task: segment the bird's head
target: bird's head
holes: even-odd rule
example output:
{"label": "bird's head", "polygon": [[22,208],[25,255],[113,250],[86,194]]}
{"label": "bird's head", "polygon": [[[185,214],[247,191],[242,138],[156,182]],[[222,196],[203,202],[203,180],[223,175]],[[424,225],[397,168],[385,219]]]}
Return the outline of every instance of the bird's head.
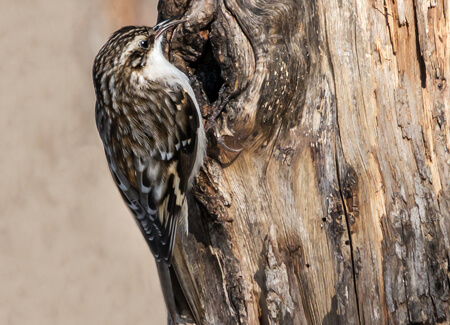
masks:
{"label": "bird's head", "polygon": [[142,69],[147,65],[153,56],[162,56],[162,41],[164,33],[171,28],[187,20],[179,18],[182,16],[178,16],[166,20],[152,27],[140,26],[127,26],[115,31],[96,56],[93,69],[93,74],[94,80],[100,81],[104,74],[108,72],[114,74],[127,71],[130,72]]}

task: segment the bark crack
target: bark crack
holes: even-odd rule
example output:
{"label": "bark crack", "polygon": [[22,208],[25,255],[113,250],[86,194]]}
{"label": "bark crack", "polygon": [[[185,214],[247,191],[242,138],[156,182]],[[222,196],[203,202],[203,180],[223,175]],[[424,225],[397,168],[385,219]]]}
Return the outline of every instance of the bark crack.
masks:
{"label": "bark crack", "polygon": [[[409,322],[411,322],[411,319],[408,301],[408,292],[407,279],[405,273],[403,275],[403,283],[405,290],[405,304]],[[406,241],[406,231],[404,228],[403,219],[400,224],[401,225],[402,233],[402,240],[405,244],[405,246],[406,256],[408,256],[408,247]],[[406,265],[406,261],[403,257],[402,259],[402,263],[406,271],[407,268]]]}
{"label": "bark crack", "polygon": [[[357,288],[356,277],[356,273],[355,258],[353,250],[353,245],[350,228],[349,216],[345,202],[345,199],[343,193],[341,179],[340,170],[340,166],[338,156],[335,152],[336,174],[338,182],[338,187],[340,198],[343,208],[344,215],[347,227],[348,237],[350,250],[352,270],[352,275],[353,279],[354,289],[358,319],[358,323],[361,325],[361,321],[359,303]],[[336,122],[339,130],[338,120],[336,118]],[[340,137],[339,139],[338,141],[340,141]],[[337,110],[336,113],[337,116]]]}
{"label": "bark crack", "polygon": [[[358,320],[358,324],[361,325],[361,319],[357,289],[356,278],[356,274],[355,259],[353,251],[353,245],[350,228],[348,212],[346,208],[340,178],[340,174],[339,170],[340,166],[338,157],[337,152],[337,141],[341,142],[339,134],[339,139],[335,139],[335,153],[336,177],[337,177],[339,193],[341,202],[343,206],[344,215],[347,227],[352,267],[352,275],[355,295],[356,305]],[[337,88],[335,74],[335,68],[333,62],[331,53],[328,46],[329,42],[329,37],[327,27],[327,21],[325,18],[325,33],[327,48],[328,55],[328,59],[331,69],[330,69],[332,74],[334,86],[334,92]],[[335,115],[336,127],[335,131],[340,132],[337,105],[338,99],[335,93]]]}
{"label": "bark crack", "polygon": [[424,58],[421,51],[420,42],[419,28],[418,23],[417,2],[413,4],[414,16],[415,29],[416,45],[417,58],[419,66],[421,84],[422,88],[426,88],[426,67]]}
{"label": "bark crack", "polygon": [[268,167],[273,156],[274,151],[281,131],[282,125],[280,125],[277,132],[271,149],[270,152],[268,159],[267,158],[267,163],[265,167],[265,172],[264,174],[268,173],[267,172]]}
{"label": "bark crack", "polygon": [[437,319],[439,317],[439,315],[435,300],[433,295],[432,292],[431,284],[430,273],[427,273],[428,290],[428,294],[426,294],[430,297],[431,303],[433,307],[434,315],[435,313]]}

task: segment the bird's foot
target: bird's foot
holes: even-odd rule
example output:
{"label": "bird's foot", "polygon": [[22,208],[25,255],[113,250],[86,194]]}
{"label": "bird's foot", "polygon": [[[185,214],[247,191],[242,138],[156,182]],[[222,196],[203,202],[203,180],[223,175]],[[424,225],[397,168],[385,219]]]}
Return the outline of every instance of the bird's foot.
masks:
{"label": "bird's foot", "polygon": [[[205,126],[205,130],[206,132],[210,131],[213,134],[216,141],[221,147],[227,151],[234,153],[240,153],[244,148],[237,149],[231,148],[226,145],[223,137],[219,130],[219,127],[216,120],[225,107],[228,103],[232,96],[233,95],[227,95],[221,100],[217,100],[212,109],[212,113],[207,119]],[[228,135],[233,136],[232,132],[225,126],[224,129],[224,134]]]}
{"label": "bird's foot", "polygon": [[[220,131],[219,132],[219,127],[215,119],[212,119],[208,118],[205,127],[205,131],[208,133],[212,134],[215,140],[221,147],[227,151],[235,153],[240,153],[243,149],[244,148],[236,149],[228,147],[225,143],[225,141]],[[233,135],[229,129],[225,126],[224,129],[224,134],[228,135],[233,136]]]}
{"label": "bird's foot", "polygon": [[221,136],[219,132],[217,132],[216,137],[217,143],[221,145],[221,147],[227,151],[235,153],[239,153],[244,149],[242,148],[238,149],[234,149],[229,147],[225,144],[224,138]]}

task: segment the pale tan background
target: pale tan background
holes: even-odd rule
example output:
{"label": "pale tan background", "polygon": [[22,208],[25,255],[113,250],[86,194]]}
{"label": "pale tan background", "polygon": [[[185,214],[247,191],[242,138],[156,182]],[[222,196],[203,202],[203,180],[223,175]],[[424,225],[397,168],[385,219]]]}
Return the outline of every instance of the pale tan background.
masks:
{"label": "pale tan background", "polygon": [[49,1],[0,0],[0,150],[0,324],[165,324],[165,310],[152,257],[131,216],[122,202],[109,174],[94,120],[94,95],[91,77],[91,67],[95,54],[113,31],[125,24],[155,24],[157,0],[128,1],[76,0]]}

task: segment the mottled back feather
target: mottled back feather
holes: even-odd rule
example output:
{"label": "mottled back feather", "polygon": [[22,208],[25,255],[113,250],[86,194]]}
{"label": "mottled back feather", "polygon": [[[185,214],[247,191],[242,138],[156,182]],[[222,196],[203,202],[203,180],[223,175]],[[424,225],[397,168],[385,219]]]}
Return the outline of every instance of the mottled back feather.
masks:
{"label": "mottled back feather", "polygon": [[[188,188],[189,175],[195,161],[197,147],[196,138],[199,121],[194,103],[188,94],[181,89],[171,89],[155,83],[148,83],[147,89],[139,94],[134,94],[133,104],[118,100],[119,111],[112,119],[106,118],[103,113],[98,115],[97,123],[103,141],[108,144],[106,151],[111,172],[123,197],[136,217],[138,225],[156,258],[168,261],[171,255],[175,233],[182,214],[183,205],[187,204],[185,194]],[[132,117],[121,112],[132,112]],[[160,138],[159,134],[165,134],[166,138]]]}

